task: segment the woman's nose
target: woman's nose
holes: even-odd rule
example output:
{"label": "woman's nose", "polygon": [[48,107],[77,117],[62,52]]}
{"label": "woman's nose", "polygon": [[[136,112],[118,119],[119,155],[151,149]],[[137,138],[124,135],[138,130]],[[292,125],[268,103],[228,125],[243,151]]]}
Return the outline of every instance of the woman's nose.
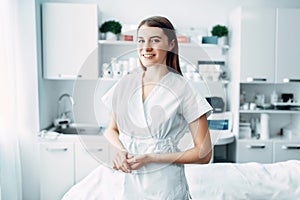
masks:
{"label": "woman's nose", "polygon": [[152,51],[152,47],[150,46],[146,46],[145,45],[144,50],[148,52],[151,51]]}
{"label": "woman's nose", "polygon": [[144,49],[148,51],[152,49],[151,43],[148,41],[146,41],[143,46]]}

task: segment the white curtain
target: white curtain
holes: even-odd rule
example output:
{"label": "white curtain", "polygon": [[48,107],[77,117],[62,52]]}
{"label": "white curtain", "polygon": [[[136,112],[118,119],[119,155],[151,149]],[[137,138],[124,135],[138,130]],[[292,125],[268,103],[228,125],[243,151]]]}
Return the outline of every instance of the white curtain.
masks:
{"label": "white curtain", "polygon": [[21,170],[21,166],[18,135],[18,130],[15,122],[18,118],[17,105],[17,93],[16,82],[17,80],[16,75],[17,68],[15,56],[15,52],[16,46],[15,37],[17,30],[17,25],[15,12],[16,6],[16,0],[1,0],[0,3],[0,176],[0,186],[1,200],[22,200]]}

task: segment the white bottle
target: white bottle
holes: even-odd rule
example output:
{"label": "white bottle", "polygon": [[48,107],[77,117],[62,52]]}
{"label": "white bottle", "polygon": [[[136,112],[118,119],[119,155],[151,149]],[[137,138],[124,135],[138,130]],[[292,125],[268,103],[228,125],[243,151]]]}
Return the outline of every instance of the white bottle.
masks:
{"label": "white bottle", "polygon": [[265,139],[269,139],[269,114],[263,113],[261,113],[260,118],[260,139],[265,140]]}
{"label": "white bottle", "polygon": [[274,90],[271,95],[270,98],[270,103],[273,104],[277,102],[278,102],[278,95],[276,91]]}

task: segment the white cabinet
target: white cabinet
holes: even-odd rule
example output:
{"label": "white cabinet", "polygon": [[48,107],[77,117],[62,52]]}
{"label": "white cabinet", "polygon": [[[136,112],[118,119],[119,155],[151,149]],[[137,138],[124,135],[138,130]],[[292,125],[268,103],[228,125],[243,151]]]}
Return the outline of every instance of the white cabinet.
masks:
{"label": "white cabinet", "polygon": [[93,170],[101,164],[106,164],[111,163],[108,161],[109,157],[109,147],[108,143],[104,141],[102,142],[97,142],[93,141],[95,142],[83,143],[79,143],[75,144],[75,158],[76,156],[75,163],[75,181],[76,183],[86,176]]}
{"label": "white cabinet", "polygon": [[235,160],[239,163],[251,162],[268,163],[272,163],[273,161],[273,148],[272,141],[267,141],[247,140],[238,140],[237,143],[237,160]]}
{"label": "white cabinet", "polygon": [[287,140],[237,140],[237,162],[239,163],[250,162],[269,163],[285,161],[290,160],[300,160],[300,139],[291,141]]}
{"label": "white cabinet", "polygon": [[69,135],[65,136],[60,136],[56,141],[49,141],[45,140],[40,142],[40,200],[60,200],[68,190],[70,188],[81,180],[97,167],[101,164],[110,164],[109,160],[110,156],[109,144],[103,136],[86,136]]}
{"label": "white cabinet", "polygon": [[[293,159],[300,159],[300,145],[297,141],[296,143],[296,136],[293,137],[295,144],[286,139],[290,136],[284,134],[283,128],[292,123],[297,125],[299,122],[300,111],[287,108],[283,109],[273,108],[263,109],[245,109],[238,110],[239,114],[235,126],[237,126],[237,143],[236,162],[257,161],[262,162],[259,157],[264,156],[266,160],[270,161],[270,154],[266,155],[262,151],[267,151],[267,147],[260,150],[251,148],[241,147],[245,144],[249,146],[253,143],[261,143],[270,142],[274,146],[269,148],[269,153],[272,153],[272,157],[271,162],[275,162]],[[296,92],[299,91],[300,85],[296,84],[260,84],[240,83],[240,91],[246,92],[246,102],[253,102],[254,97],[257,93],[265,95],[266,103],[270,103],[270,96],[273,90],[275,89],[279,95],[283,93],[292,93],[296,96],[300,96]],[[253,124],[249,127],[253,130],[251,139],[243,139],[241,132],[243,128],[239,129],[240,122]],[[268,130],[268,136],[269,139],[265,140],[257,139],[258,134],[262,135],[262,126],[264,130]],[[267,122],[261,119],[262,114],[266,114],[269,118]],[[260,121],[260,129],[255,125]],[[240,99],[235,99],[233,100],[237,101]],[[268,126],[264,125],[268,124]]]}
{"label": "white cabinet", "polygon": [[42,30],[43,62],[43,77],[47,79],[97,79],[98,75],[98,41],[97,4],[83,4],[61,3],[44,3],[42,6]]}
{"label": "white cabinet", "polygon": [[260,8],[242,8],[240,15],[240,44],[240,82],[255,81],[274,82],[275,72],[275,47],[276,13],[276,9]]}
{"label": "white cabinet", "polygon": [[277,82],[295,81],[300,82],[300,69],[299,71],[300,63],[299,55],[300,49],[300,26],[296,25],[300,19],[300,9],[278,9],[277,19],[277,27],[278,25],[277,32],[278,30],[277,37]]}
{"label": "white cabinet", "polygon": [[240,74],[240,82],[251,82],[260,81],[268,83],[296,82],[300,82],[300,70],[298,70],[300,63],[298,52],[300,51],[300,37],[299,39],[300,30],[299,26],[294,25],[300,20],[300,9],[252,8],[244,7],[240,7],[233,12],[230,18],[230,22],[232,31],[232,42],[231,46],[234,53],[233,57],[236,57],[235,65],[239,68]]}
{"label": "white cabinet", "polygon": [[[285,138],[279,136],[282,128],[286,126],[290,123],[299,123],[299,120],[294,121],[294,115],[299,115],[299,110],[295,109],[294,110],[264,109],[252,109],[248,108],[241,110],[240,107],[241,94],[246,92],[246,103],[255,102],[255,96],[259,94],[265,97],[264,105],[270,103],[271,92],[275,90],[280,98],[282,93],[293,93],[295,101],[299,102],[299,84],[281,84],[286,80],[293,82],[298,82],[300,75],[298,68],[300,64],[297,53],[300,51],[300,40],[298,36],[300,33],[300,28],[294,25],[300,18],[300,9],[255,8],[239,7],[232,12],[229,21],[231,33],[230,42],[230,49],[228,57],[228,64],[232,72],[231,81],[229,87],[230,103],[230,107],[234,114],[234,132],[237,136],[236,161],[239,162],[258,161],[263,162],[276,162],[293,158],[298,159],[297,156],[292,155],[294,151],[288,151],[283,149],[273,142],[274,139],[281,139],[283,143],[286,142]],[[253,122],[253,119],[259,119],[262,113],[268,114],[270,118],[269,123],[269,133],[270,139],[265,141],[253,139],[249,141],[239,138],[239,128],[240,122]],[[258,143],[262,142],[271,142],[272,148],[269,143],[262,149],[252,148],[251,145],[253,142]],[[261,155],[264,155],[264,160],[261,160]],[[272,157],[270,160],[270,153]]]}
{"label": "white cabinet", "polygon": [[40,146],[40,196],[41,200],[57,200],[61,199],[63,195],[74,183],[74,143],[41,143]]}

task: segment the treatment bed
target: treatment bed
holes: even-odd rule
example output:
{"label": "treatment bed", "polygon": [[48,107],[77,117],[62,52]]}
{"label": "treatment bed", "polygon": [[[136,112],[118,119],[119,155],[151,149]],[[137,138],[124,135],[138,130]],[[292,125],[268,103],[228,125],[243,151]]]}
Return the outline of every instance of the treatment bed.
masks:
{"label": "treatment bed", "polygon": [[[235,163],[216,163],[201,165],[197,164],[185,165],[185,170],[191,194],[193,200],[208,199],[218,200],[235,199],[292,199],[290,200],[300,199],[300,161],[294,160],[281,162],[270,164],[248,163],[241,164]],[[64,196],[63,200],[108,200],[113,199],[111,196],[118,187],[118,181],[111,178],[114,173],[122,173],[101,165],[92,172],[80,182],[72,187]]]}

